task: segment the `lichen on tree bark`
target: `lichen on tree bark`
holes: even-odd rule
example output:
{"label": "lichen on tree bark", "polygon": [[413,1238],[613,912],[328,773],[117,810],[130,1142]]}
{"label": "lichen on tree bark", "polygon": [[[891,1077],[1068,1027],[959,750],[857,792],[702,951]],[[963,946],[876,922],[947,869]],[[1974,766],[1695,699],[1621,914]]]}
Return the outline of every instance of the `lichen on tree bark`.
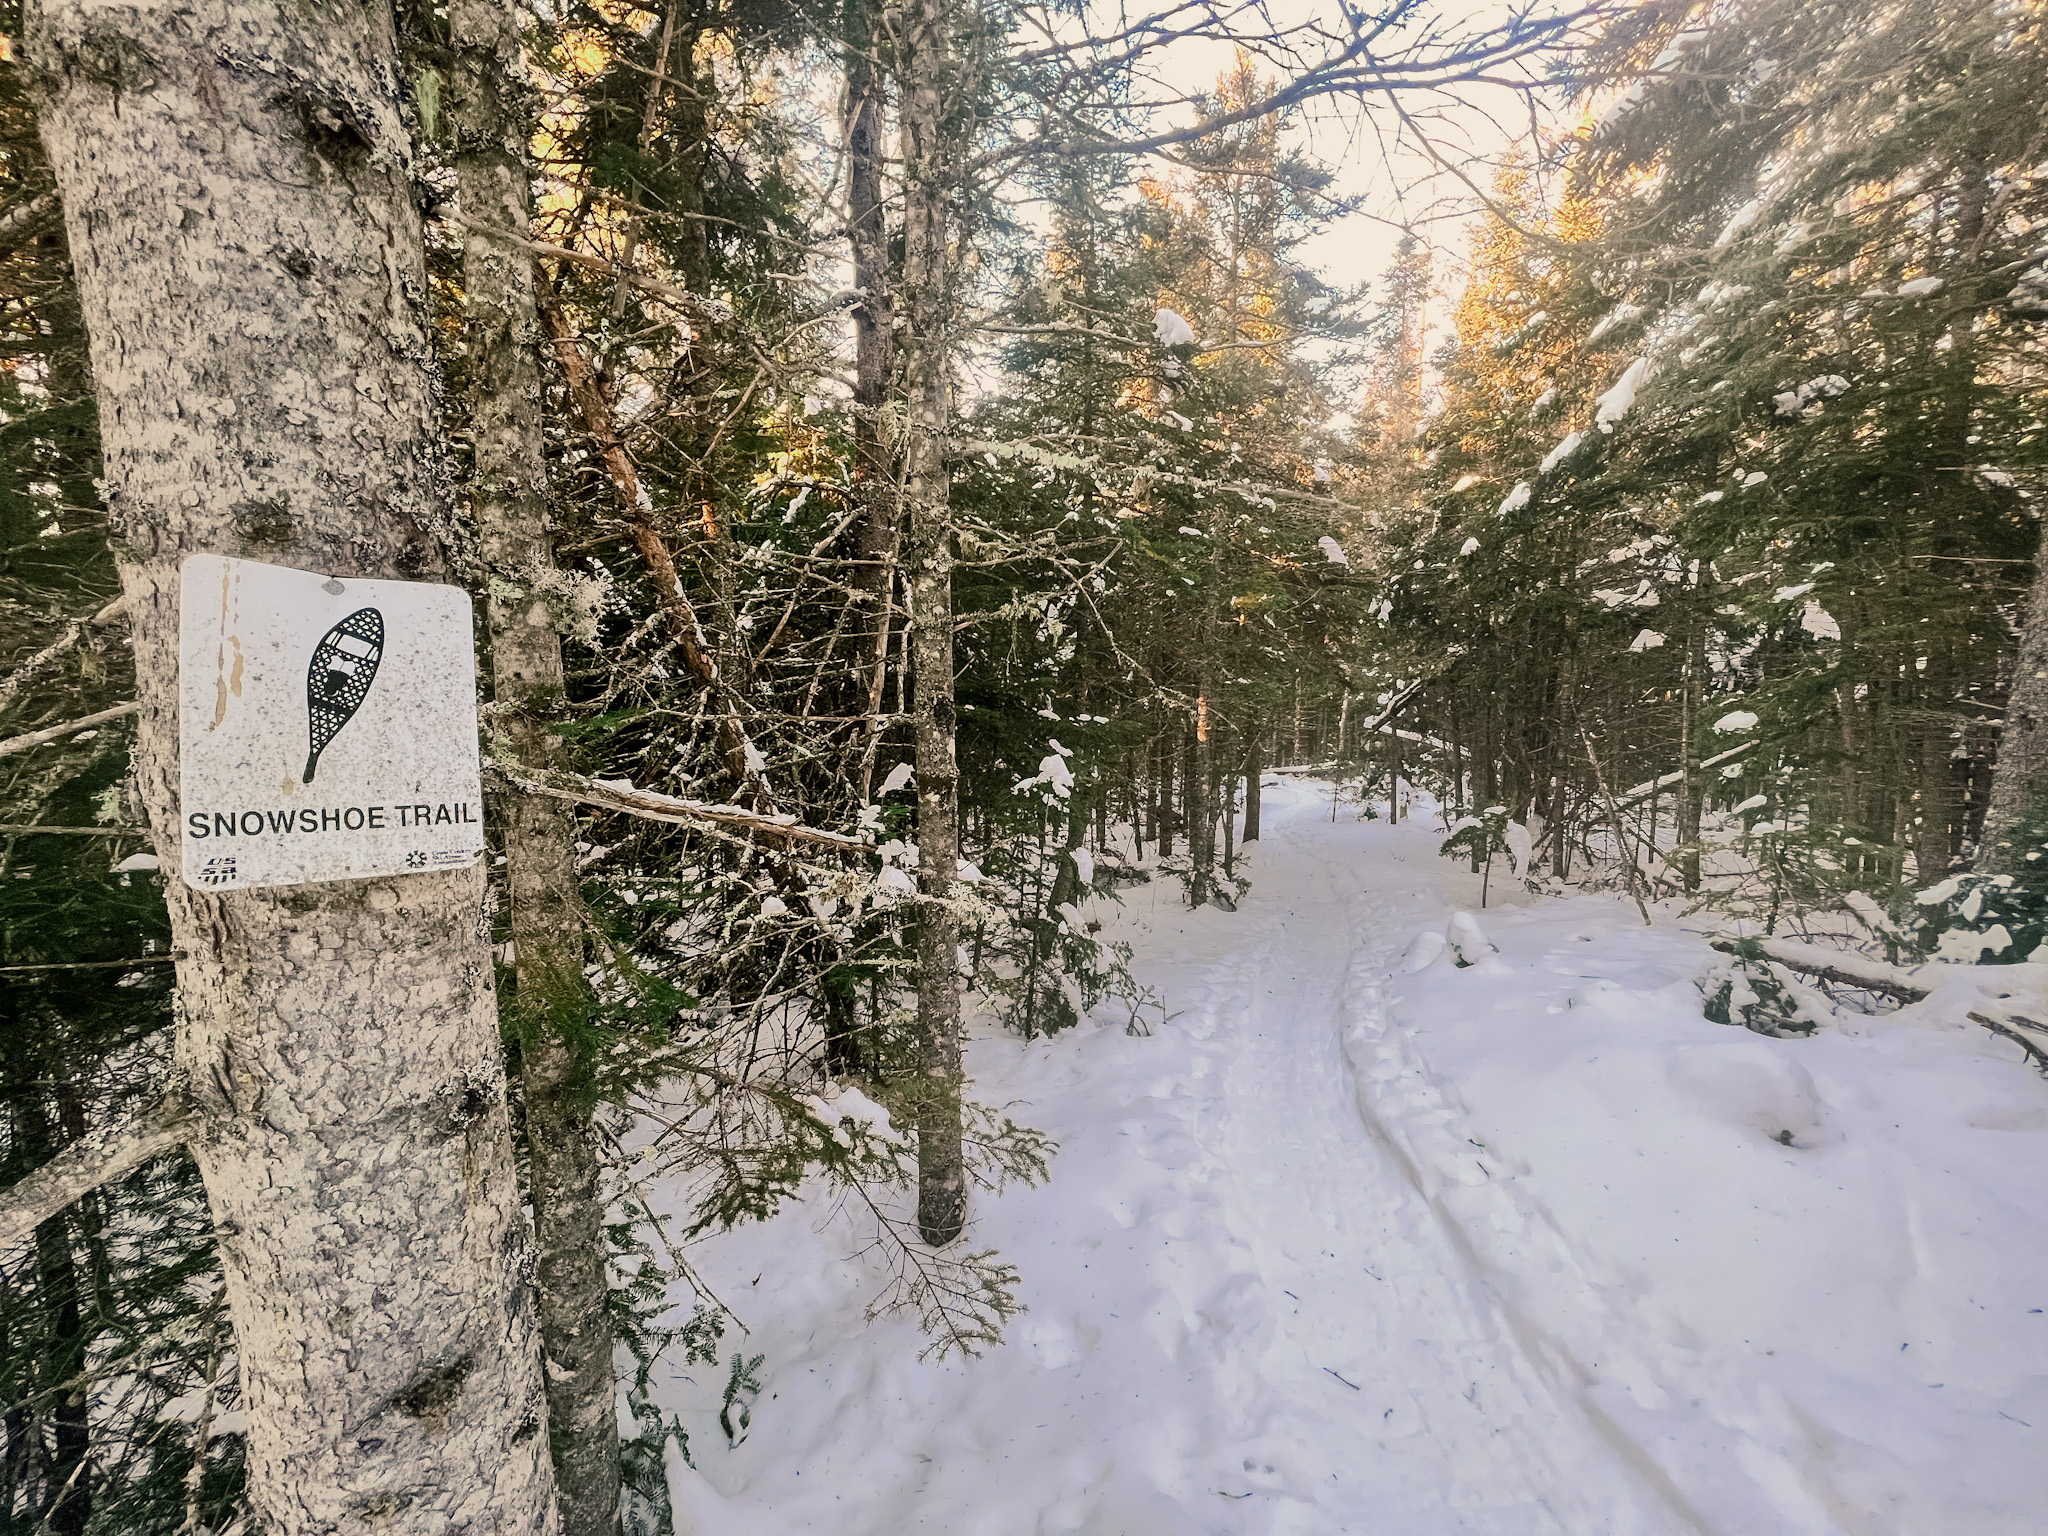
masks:
{"label": "lichen on tree bark", "polygon": [[[136,775],[164,868],[178,859],[176,676],[179,562],[200,550],[355,577],[443,578],[453,535],[425,300],[422,230],[389,10],[292,0],[266,6],[43,0],[26,12],[27,57],[41,97],[41,130],[62,191],[100,395],[107,499],[133,625],[140,711]],[[180,959],[178,1056],[205,1127],[193,1140],[220,1240],[246,1410],[251,1497],[263,1522],[277,1532],[554,1532],[556,1526],[525,1232],[513,1176],[481,869],[215,895],[170,882],[170,917]]]}

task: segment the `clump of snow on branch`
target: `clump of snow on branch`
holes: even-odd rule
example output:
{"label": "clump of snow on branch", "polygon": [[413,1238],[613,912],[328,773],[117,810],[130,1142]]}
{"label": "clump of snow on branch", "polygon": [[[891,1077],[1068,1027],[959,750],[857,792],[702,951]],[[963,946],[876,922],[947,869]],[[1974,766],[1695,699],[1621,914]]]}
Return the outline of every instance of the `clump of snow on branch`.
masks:
{"label": "clump of snow on branch", "polygon": [[1613,425],[1623,419],[1634,405],[1637,392],[1647,380],[1651,371],[1649,359],[1645,357],[1632,362],[1612,387],[1600,397],[1596,405],[1595,422],[1604,430],[1611,431]]}
{"label": "clump of snow on branch", "polygon": [[1800,385],[1796,389],[1773,395],[1774,412],[1780,416],[1795,416],[1817,399],[1838,397],[1850,388],[1849,382],[1838,373],[1816,377]]}
{"label": "clump of snow on branch", "polygon": [[1583,434],[1575,430],[1557,444],[1539,464],[1539,472],[1547,474],[1576,451],[1583,442]]}
{"label": "clump of snow on branch", "polygon": [[1332,536],[1324,535],[1318,539],[1318,546],[1327,561],[1332,564],[1345,566],[1349,565],[1348,557],[1339,543]]}
{"label": "clump of snow on branch", "polygon": [[1818,602],[1809,600],[1806,605],[1801,618],[1801,628],[1821,640],[1838,640],[1842,637],[1839,624]]}
{"label": "clump of snow on branch", "polygon": [[1641,317],[1644,312],[1641,306],[1625,302],[1618,305],[1598,322],[1586,337],[1586,344],[1590,345],[1611,330]]}
{"label": "clump of snow on branch", "polygon": [[1714,249],[1724,249],[1754,224],[1764,211],[1762,200],[1752,199],[1730,218],[1714,242]]}
{"label": "clump of snow on branch", "polygon": [[1190,344],[1196,341],[1195,332],[1187,319],[1172,309],[1162,308],[1156,311],[1154,319],[1155,334],[1160,345],[1168,347]]}

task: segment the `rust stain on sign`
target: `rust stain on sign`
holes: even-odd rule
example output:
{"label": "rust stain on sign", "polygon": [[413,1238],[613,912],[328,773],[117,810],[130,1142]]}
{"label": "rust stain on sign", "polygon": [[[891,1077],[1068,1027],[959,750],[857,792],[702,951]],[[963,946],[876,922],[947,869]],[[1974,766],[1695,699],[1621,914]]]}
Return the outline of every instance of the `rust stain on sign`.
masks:
{"label": "rust stain on sign", "polygon": [[[226,633],[216,653],[215,708],[209,731],[216,729],[225,721],[230,694],[238,699],[242,695],[245,661],[239,636]],[[223,571],[221,590],[221,626],[224,631],[229,623],[233,571],[231,567]],[[233,661],[230,667],[227,656],[227,647],[233,647]]]}

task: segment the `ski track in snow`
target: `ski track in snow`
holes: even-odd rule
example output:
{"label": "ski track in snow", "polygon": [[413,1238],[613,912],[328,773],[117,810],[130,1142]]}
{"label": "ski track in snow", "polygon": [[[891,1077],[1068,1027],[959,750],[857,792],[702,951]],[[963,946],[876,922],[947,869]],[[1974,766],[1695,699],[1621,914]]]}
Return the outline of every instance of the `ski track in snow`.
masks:
{"label": "ski track in snow", "polygon": [[846,1262],[858,1233],[828,1210],[799,1211],[703,1245],[702,1264],[754,1332],[728,1342],[769,1356],[753,1438],[729,1451],[715,1425],[720,1369],[676,1373],[668,1394],[690,1428],[700,1471],[670,1463],[681,1531],[769,1532],[1283,1536],[1798,1536],[1891,1531],[1828,1482],[1836,1441],[1799,1408],[1703,1347],[1678,1312],[1570,1242],[1510,1153],[1491,1148],[1418,1044],[1401,957],[1415,930],[1474,900],[1477,882],[1434,852],[1435,836],[1331,827],[1317,786],[1269,789],[1267,838],[1252,857],[1253,894],[1239,913],[1177,911],[1170,880],[1125,898],[1150,927],[1137,968],[1166,994],[1171,1020],[1149,1040],[1103,1025],[1040,1042],[978,1040],[969,1057],[1013,1099],[1006,1111],[1062,1140],[1049,1187],[978,1198],[973,1247],[994,1246],[1024,1271],[1023,1301],[1004,1347],[978,1362],[917,1363],[921,1340],[905,1320],[861,1321],[876,1275]]}

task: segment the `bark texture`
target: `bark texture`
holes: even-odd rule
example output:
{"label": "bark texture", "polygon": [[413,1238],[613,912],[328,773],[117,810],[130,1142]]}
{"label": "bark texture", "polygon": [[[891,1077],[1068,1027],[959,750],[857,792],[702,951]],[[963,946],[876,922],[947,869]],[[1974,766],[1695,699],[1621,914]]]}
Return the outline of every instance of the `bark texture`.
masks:
{"label": "bark texture", "polygon": [[966,1187],[962,1139],[958,916],[952,903],[959,844],[950,501],[947,462],[952,224],[949,189],[958,167],[947,163],[946,109],[949,79],[945,0],[906,0],[890,13],[898,57],[901,146],[905,178],[903,300],[908,421],[904,473],[909,529],[903,560],[911,598],[910,647],[915,688],[913,718],[918,809],[918,1034],[923,1072],[916,1111],[919,1167],[918,1220],[925,1241],[937,1247],[957,1238],[965,1223]]}
{"label": "bark texture", "polygon": [[[516,981],[512,1012],[518,1033],[551,1446],[563,1536],[611,1536],[620,1529],[621,1479],[602,1178],[595,1140],[589,1072],[576,1038],[589,1010],[572,807],[555,797],[510,793],[492,806],[502,839]],[[548,534],[537,300],[532,258],[513,243],[470,230],[464,250],[465,332],[469,350],[474,464],[468,498],[480,545],[495,706],[493,729],[519,763],[547,770],[566,766],[564,743],[549,727],[564,697],[562,649],[544,593],[559,577]],[[507,0],[454,0],[449,12],[456,64],[451,116],[460,203],[468,218],[527,240],[531,210],[526,148],[537,97],[524,69],[517,20]]]}
{"label": "bark texture", "polygon": [[[136,0],[41,0],[26,12],[28,58],[42,97],[40,126],[61,189],[100,394],[108,505],[134,628],[141,794],[165,868],[178,869],[176,667],[180,560],[202,550],[350,577],[442,578],[452,535],[425,299],[421,227],[388,8],[304,0],[159,6]],[[178,1054],[205,1129],[193,1138],[220,1241],[246,1409],[251,1499],[275,1533],[553,1532],[557,1530],[524,1227],[511,1157],[481,869],[215,895],[169,882],[170,919],[180,959]]]}
{"label": "bark texture", "polygon": [[1264,722],[1255,720],[1249,733],[1248,754],[1245,769],[1245,806],[1242,842],[1249,844],[1260,840],[1264,733],[1266,728]]}
{"label": "bark texture", "polygon": [[894,366],[894,328],[883,183],[884,85],[875,60],[876,43],[872,0],[848,0],[845,16],[846,80],[845,137],[848,166],[849,235],[858,300],[852,312],[855,332],[855,496],[860,503],[851,584],[863,600],[856,618],[867,630],[856,638],[869,675],[866,693],[867,736],[862,748],[861,799],[867,800],[883,731],[882,703],[891,635],[891,598],[899,549],[901,496],[896,477],[894,447],[886,413]]}
{"label": "bark texture", "polygon": [[1999,744],[1988,805],[1976,860],[1979,873],[2019,875],[2027,870],[2022,833],[2043,823],[2048,807],[2048,523],[2043,524],[2043,540],[2022,624],[2019,650]]}

